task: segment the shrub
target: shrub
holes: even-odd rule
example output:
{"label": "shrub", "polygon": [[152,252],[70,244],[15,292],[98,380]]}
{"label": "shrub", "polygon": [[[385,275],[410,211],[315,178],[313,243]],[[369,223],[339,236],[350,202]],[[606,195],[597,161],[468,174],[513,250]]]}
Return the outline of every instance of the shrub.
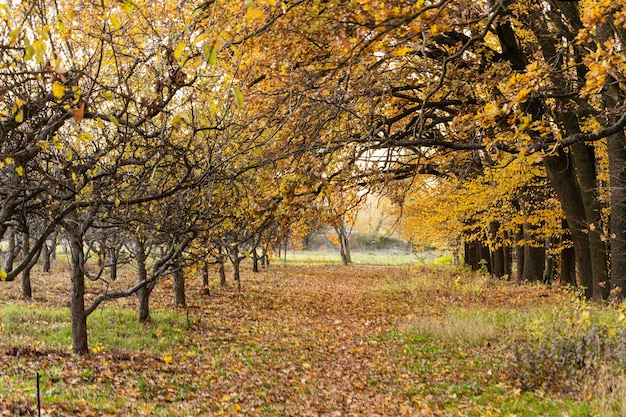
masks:
{"label": "shrub", "polygon": [[556,320],[552,325],[546,325],[547,331],[541,335],[532,335],[525,340],[517,343],[512,349],[512,357],[509,375],[519,386],[522,390],[534,390],[538,389],[568,393],[581,393],[593,387],[606,369],[622,369],[626,364],[626,329],[608,324],[593,323],[590,318],[590,310],[582,304],[566,315],[557,315]]}

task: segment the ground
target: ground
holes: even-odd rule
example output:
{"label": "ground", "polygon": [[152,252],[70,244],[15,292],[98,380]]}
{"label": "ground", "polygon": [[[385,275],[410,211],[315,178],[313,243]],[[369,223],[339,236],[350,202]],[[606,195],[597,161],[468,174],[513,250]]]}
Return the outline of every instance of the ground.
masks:
{"label": "ground", "polygon": [[[244,272],[241,293],[232,285],[226,288],[212,287],[209,295],[204,294],[192,271],[187,282],[188,309],[173,308],[171,283],[164,279],[152,297],[153,318],[147,327],[136,323],[135,297],[108,304],[90,316],[90,354],[81,358],[70,353],[67,300],[68,279],[62,268],[54,274],[38,275],[33,279],[34,301],[20,300],[18,282],[0,284],[0,411],[0,415],[36,415],[36,374],[40,373],[42,415],[123,416],[149,415],[176,416],[224,415],[273,416],[356,416],[523,415],[530,407],[535,415],[596,415],[591,406],[568,395],[522,392],[506,370],[512,338],[520,319],[518,313],[529,314],[569,301],[570,293],[538,286],[521,286],[458,270],[431,267],[274,265],[256,274]],[[129,285],[133,278],[131,272],[110,287]],[[90,286],[91,294],[104,289],[101,283]]]}

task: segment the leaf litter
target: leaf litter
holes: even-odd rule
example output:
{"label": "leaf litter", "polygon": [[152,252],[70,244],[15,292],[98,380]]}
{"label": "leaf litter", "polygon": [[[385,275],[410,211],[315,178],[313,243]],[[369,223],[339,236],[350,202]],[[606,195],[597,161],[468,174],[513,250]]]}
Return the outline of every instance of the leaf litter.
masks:
{"label": "leaf litter", "polygon": [[[180,314],[189,314],[190,324],[176,348],[166,352],[129,351],[113,346],[97,346],[86,357],[75,357],[68,349],[53,349],[30,341],[0,340],[0,407],[13,415],[37,415],[34,382],[37,371],[42,375],[43,415],[123,416],[148,415],[193,416],[197,415],[356,416],[362,415],[413,416],[445,415],[457,409],[452,415],[465,415],[462,410],[475,407],[474,397],[481,394],[481,385],[494,385],[497,371],[487,360],[499,352],[492,342],[485,345],[469,346],[409,336],[406,327],[415,317],[440,316],[453,307],[479,305],[522,308],[536,302],[553,302],[561,296],[537,286],[520,287],[509,283],[489,282],[489,288],[456,288],[454,278],[427,270],[402,267],[379,267],[291,266],[287,268],[272,267],[257,274],[244,273],[241,293],[230,287],[213,289],[210,296],[203,295],[200,278],[188,278],[189,307]],[[34,277],[35,301],[29,302],[41,307],[62,305],[67,294],[67,278],[61,273]],[[171,286],[166,282],[158,286],[150,302],[154,310],[172,308]],[[30,303],[19,299],[19,283],[6,288],[0,295],[0,302]],[[114,303],[115,307],[134,309],[134,297]],[[132,282],[133,276],[122,277],[116,285]],[[417,285],[411,277],[424,275]],[[91,287],[92,296],[102,288]]]}

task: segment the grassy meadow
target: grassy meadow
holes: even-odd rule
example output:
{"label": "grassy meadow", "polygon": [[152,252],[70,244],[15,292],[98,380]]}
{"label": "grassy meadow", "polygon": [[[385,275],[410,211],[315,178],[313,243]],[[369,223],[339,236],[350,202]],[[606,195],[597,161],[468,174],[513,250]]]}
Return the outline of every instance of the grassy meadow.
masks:
{"label": "grassy meadow", "polygon": [[[163,280],[152,295],[152,322],[142,326],[136,322],[135,297],[110,303],[89,316],[91,354],[80,358],[71,354],[69,312],[65,304],[69,283],[64,264],[57,264],[57,272],[33,277],[34,300],[19,298],[19,282],[0,283],[0,415],[36,415],[36,374],[40,375],[42,416],[125,416],[296,416],[602,416],[625,415],[626,380],[623,374],[626,357],[625,315],[622,306],[586,305],[567,289],[531,285],[519,286],[454,267],[425,262],[376,266],[355,264],[347,267],[321,262],[307,263],[288,254],[286,268],[276,258],[271,266],[256,274],[244,271],[240,293],[233,284],[221,289],[215,281],[208,296],[202,292],[200,277],[188,274],[188,308],[174,309],[171,282]],[[110,287],[128,287],[135,279],[130,270]],[[102,283],[90,283],[89,298],[105,288]]]}

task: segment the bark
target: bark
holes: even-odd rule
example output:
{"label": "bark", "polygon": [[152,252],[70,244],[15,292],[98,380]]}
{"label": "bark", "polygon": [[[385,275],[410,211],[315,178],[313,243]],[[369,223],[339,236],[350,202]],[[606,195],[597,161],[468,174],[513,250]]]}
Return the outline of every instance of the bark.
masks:
{"label": "bark", "polygon": [[253,272],[258,273],[259,271],[259,256],[256,248],[253,248],[252,252],[253,268]]}
{"label": "bark", "polygon": [[592,271],[592,277],[593,299],[607,299],[609,289],[608,282],[608,269],[607,250],[606,245],[602,237],[602,232],[603,228],[601,214],[601,207],[597,193],[598,187],[596,179],[595,155],[592,147],[582,143],[579,143],[571,146],[571,153],[574,160],[575,170],[580,187],[583,204],[585,212],[589,243],[590,253],[590,259]]}
{"label": "bark", "polygon": [[504,252],[504,275],[510,279],[511,276],[512,278],[512,252],[511,247],[507,245],[503,248]]}
{"label": "bark", "polygon": [[[21,281],[22,296],[26,298],[32,298],[31,273],[32,265],[28,265],[22,272],[22,283]],[[22,252],[26,254],[30,252],[30,238],[28,228],[24,226],[21,234],[22,240]]]}
{"label": "bark", "polygon": [[202,292],[206,295],[210,295],[209,273],[210,265],[207,261],[203,262],[202,279]]}
{"label": "bark", "polygon": [[465,242],[464,247],[464,260],[466,264],[470,266],[471,270],[476,271],[481,267],[479,263],[480,259],[480,255],[479,244],[477,241],[471,241],[469,242]]}
{"label": "bark", "polygon": [[[499,247],[495,248],[491,254],[491,259],[493,274],[495,277],[500,278],[505,275],[505,252],[504,248],[500,243]],[[496,242],[497,247],[497,236],[500,226],[499,222],[490,222],[490,230],[491,238],[492,242]]]}
{"label": "bark", "polygon": [[240,271],[240,265],[242,258],[238,256],[238,253],[235,253],[235,257],[233,259],[233,266],[234,270],[233,273],[234,281],[236,282],[238,290],[240,291],[241,290]]}
{"label": "bark", "polygon": [[226,283],[225,262],[225,256],[221,248],[220,247],[219,252],[218,258],[219,268],[218,272],[220,279],[220,286],[222,287],[226,286],[227,282]]}
{"label": "bark", "polygon": [[267,249],[265,245],[264,244],[261,248],[261,254],[260,258],[261,266],[262,268],[266,268],[269,264],[269,260],[267,252]]}
{"label": "bark", "polygon": [[49,256],[50,262],[56,260],[57,239],[57,233],[55,232],[50,235],[50,236],[48,240],[50,241],[50,247]]}
{"label": "bark", "polygon": [[479,265],[479,269],[486,268],[486,272],[493,275],[493,270],[491,261],[491,252],[488,246],[479,241],[479,258],[480,256]]}
{"label": "bark", "polygon": [[16,240],[15,236],[16,232],[16,228],[12,226],[7,229],[8,235],[7,239],[8,241],[8,246],[7,251],[5,255],[5,260],[4,269],[6,273],[13,271],[13,266],[15,261],[16,253]]}
{"label": "bark", "polygon": [[109,263],[109,275],[110,279],[114,281],[117,279],[118,273],[117,265],[118,263],[118,250],[115,246],[111,246],[106,249],[108,253]]}
{"label": "bark", "polygon": [[540,242],[533,238],[533,232],[532,234],[533,227],[528,224],[524,224],[523,228],[524,230],[524,240],[526,243],[524,247],[524,264],[523,268],[522,281],[534,282],[542,280],[544,275],[545,261],[545,246]]}
{"label": "bark", "polygon": [[85,305],[84,301],[85,289],[85,277],[82,266],[84,265],[83,237],[79,226],[74,230],[68,231],[71,261],[70,264],[70,269],[72,288],[70,303],[72,332],[72,340],[73,352],[79,355],[84,355],[88,353],[87,324],[87,316],[85,312]]}
{"label": "bark", "polygon": [[352,263],[351,257],[351,253],[349,243],[349,235],[342,220],[338,227],[334,227],[339,238],[340,246],[340,254],[342,259],[342,263],[345,265]]}
{"label": "bark", "polygon": [[[150,311],[149,300],[151,292],[154,287],[154,282],[143,287],[137,291],[139,320],[140,323],[147,323],[150,319]],[[144,242],[140,240],[136,240],[135,245],[135,256],[138,272],[138,282],[144,282],[148,277],[146,263],[146,259],[145,246]]]}
{"label": "bark", "polygon": [[44,242],[41,249],[42,263],[42,271],[45,273],[49,273],[51,269],[51,254],[50,247],[47,242]]}
{"label": "bark", "polygon": [[222,287],[226,286],[226,277],[224,261],[223,258],[219,264],[219,267],[218,272],[220,279],[220,286]]}
{"label": "bark", "polygon": [[554,245],[554,238],[547,238],[546,241],[546,259],[545,264],[544,275],[542,278],[542,282],[545,284],[551,285],[554,279],[555,271],[555,262],[554,255],[549,251]]}
{"label": "bark", "polygon": [[579,283],[584,287],[585,297],[589,299],[593,297],[593,272],[585,211],[581,193],[573,170],[573,166],[569,157],[563,149],[559,148],[545,158],[544,163],[548,178],[559,199],[568,224],[574,247],[576,269]]}
{"label": "bark", "polygon": [[611,199],[610,236],[611,258],[611,285],[612,293],[619,298],[623,298],[626,290],[626,136],[623,131],[608,138],[607,143],[609,152],[609,163]]}
{"label": "bark", "polygon": [[576,279],[575,262],[575,252],[573,247],[567,247],[562,250],[560,254],[559,265],[559,281],[561,285],[568,286],[568,285],[575,286],[577,285]]}
{"label": "bark", "polygon": [[180,263],[178,259],[174,263],[173,277],[174,285],[174,302],[175,306],[180,307],[186,307],[186,302],[185,279],[184,272]]}

